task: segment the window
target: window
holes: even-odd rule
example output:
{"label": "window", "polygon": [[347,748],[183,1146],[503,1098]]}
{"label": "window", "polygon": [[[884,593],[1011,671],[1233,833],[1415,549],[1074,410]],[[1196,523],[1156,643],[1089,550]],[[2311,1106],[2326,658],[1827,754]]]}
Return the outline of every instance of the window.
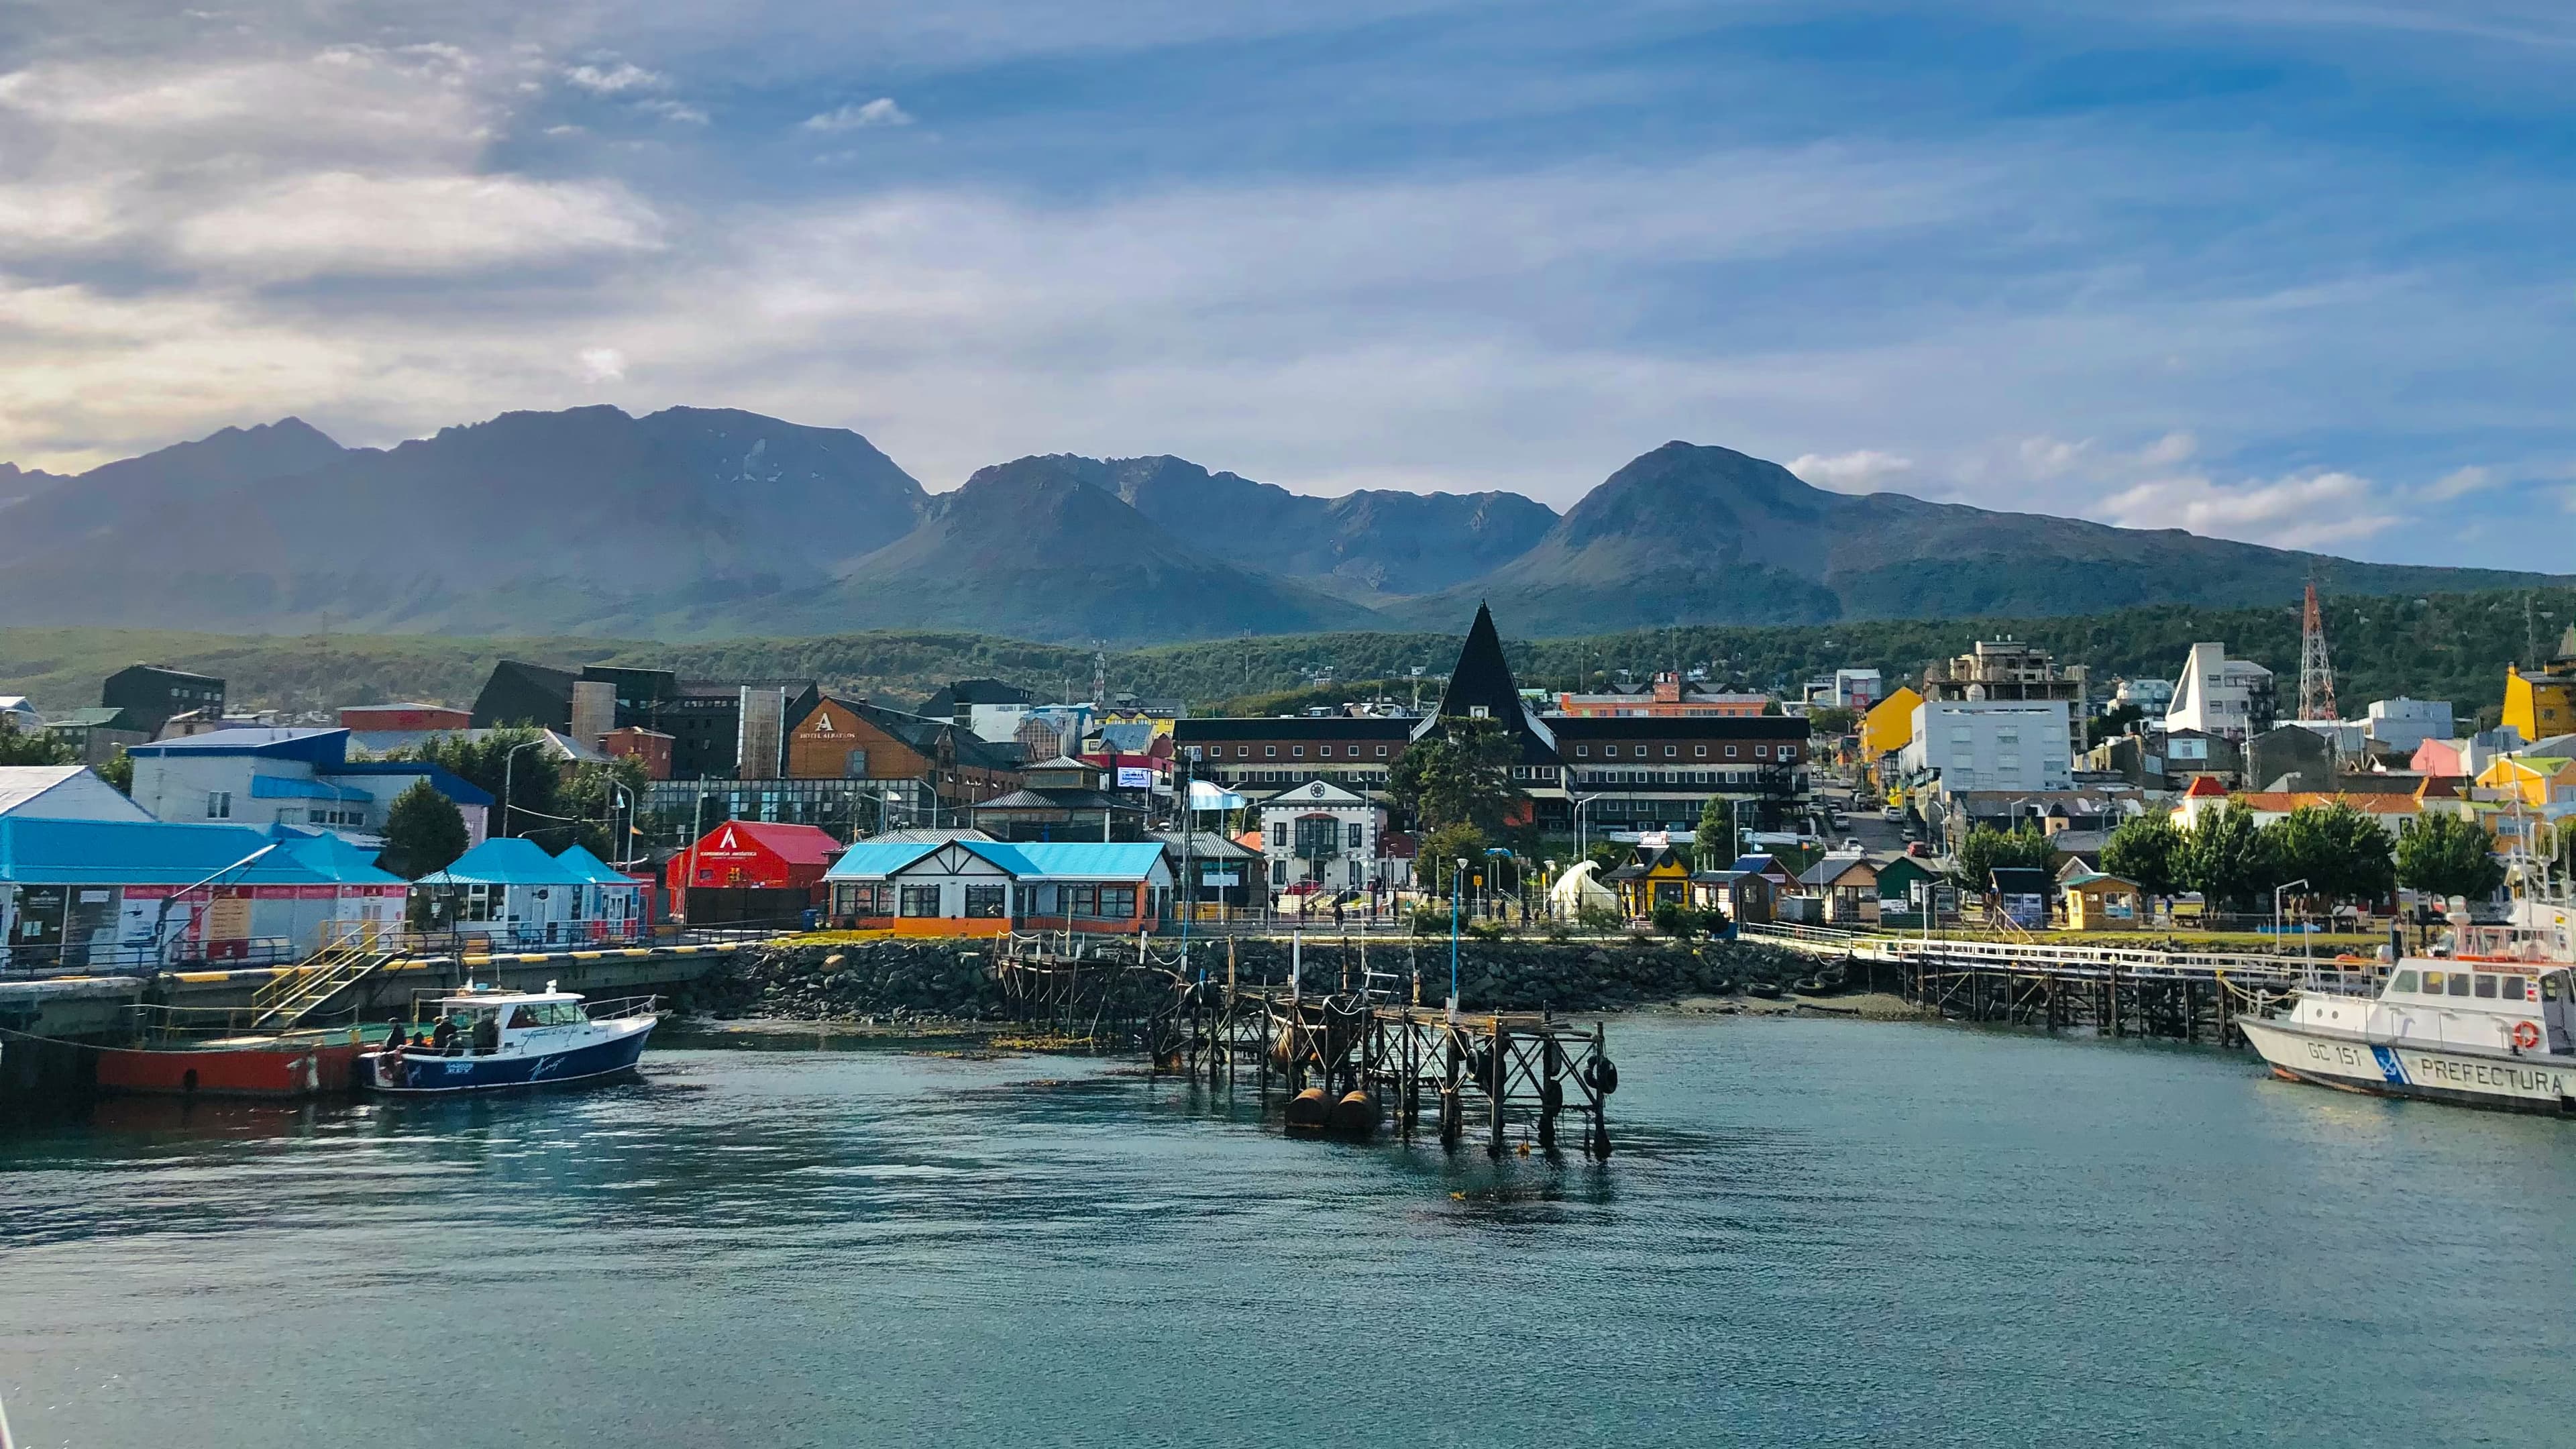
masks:
{"label": "window", "polygon": [[1098,915],[1105,919],[1130,919],[1136,915],[1138,892],[1135,886],[1121,886],[1103,885],[1098,887]]}
{"label": "window", "polygon": [[2412,969],[2397,972],[2392,983],[2392,990],[2411,993],[2418,989],[2418,973]]}
{"label": "window", "polygon": [[1386,758],[1388,753],[1388,747],[1382,744],[1375,747],[1375,756],[1381,759]]}
{"label": "window", "polygon": [[1576,745],[1575,754],[1577,758],[1588,758],[1588,746],[1582,745]]}
{"label": "window", "polygon": [[492,918],[491,886],[477,883],[466,886],[462,910],[462,919],[469,922],[489,922]]}
{"label": "window", "polygon": [[232,794],[228,791],[210,791],[207,795],[206,816],[210,819],[231,819],[232,809]]}
{"label": "window", "polygon": [[1356,745],[1350,745],[1347,751],[1348,757],[1352,759],[1359,759],[1362,755],[1362,750],[1360,746]]}
{"label": "window", "polygon": [[1277,758],[1277,749],[1276,745],[1264,745],[1264,758]]}
{"label": "window", "polygon": [[2503,999],[2517,1001],[2527,1000],[2525,979],[2517,976],[2501,977],[2501,991]]}
{"label": "window", "polygon": [[2448,996],[2463,997],[2470,995],[2472,987],[2472,973],[2455,971],[2448,974],[2447,987]]}
{"label": "window", "polygon": [[2474,995],[2480,998],[2495,999],[2497,995],[2497,979],[2494,975],[2486,973],[2477,973],[2474,977]]}
{"label": "window", "polygon": [[1352,822],[1348,825],[1347,848],[1355,852],[1359,851],[1365,844],[1365,826],[1359,822]]}
{"label": "window", "polygon": [[1238,758],[1249,758],[1251,755],[1251,747],[1248,745],[1238,745],[1236,752]]}
{"label": "window", "polygon": [[1706,758],[1708,754],[1708,747],[1704,744],[1694,746],[1694,757],[1699,758]]}
{"label": "window", "polygon": [[1756,759],[1767,758],[1768,752],[1768,746],[1757,744],[1754,748],[1754,755]]}
{"label": "window", "polygon": [[900,914],[906,917],[938,917],[941,913],[941,888],[935,885],[904,885],[900,887]]}
{"label": "window", "polygon": [[1738,753],[1738,747],[1732,744],[1725,746],[1725,757],[1731,759],[1736,758]]}
{"label": "window", "polygon": [[1483,719],[1491,717],[1489,707],[1482,705],[1470,705],[1469,711],[1470,718]]}
{"label": "window", "polygon": [[970,918],[1003,918],[1006,914],[1007,887],[1000,885],[969,884],[965,887],[964,902],[964,915]]}
{"label": "window", "polygon": [[1674,758],[1678,755],[1677,747],[1669,744],[1664,746],[1663,753],[1666,758]]}
{"label": "window", "polygon": [[1303,758],[1305,753],[1305,747],[1301,745],[1292,746],[1292,757],[1297,758]]}
{"label": "window", "polygon": [[1619,754],[1619,747],[1614,745],[1605,747],[1605,758],[1617,758]]}
{"label": "window", "polygon": [[849,750],[845,757],[844,778],[867,778],[868,766],[868,752],[863,748]]}
{"label": "window", "polygon": [[2423,980],[2423,989],[2427,994],[2438,995],[2443,993],[2445,984],[2445,973],[2438,971],[2426,971]]}

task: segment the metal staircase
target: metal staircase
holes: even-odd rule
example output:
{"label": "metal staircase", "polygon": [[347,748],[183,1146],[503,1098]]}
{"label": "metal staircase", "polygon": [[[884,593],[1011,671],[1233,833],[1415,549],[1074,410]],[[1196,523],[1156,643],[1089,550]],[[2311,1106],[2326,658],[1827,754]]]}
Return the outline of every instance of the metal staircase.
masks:
{"label": "metal staircase", "polygon": [[353,933],[330,942],[313,956],[259,988],[253,995],[252,1030],[280,1031],[290,1029],[308,1015],[394,960],[394,953],[379,949],[373,931]]}

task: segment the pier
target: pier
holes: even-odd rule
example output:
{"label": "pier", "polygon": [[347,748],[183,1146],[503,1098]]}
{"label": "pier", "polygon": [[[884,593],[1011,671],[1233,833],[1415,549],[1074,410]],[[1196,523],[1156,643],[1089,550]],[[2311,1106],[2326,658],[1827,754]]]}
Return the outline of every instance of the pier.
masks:
{"label": "pier", "polygon": [[1147,1052],[1156,1070],[1179,1074],[1215,1093],[1251,1086],[1266,1106],[1275,1092],[1290,1131],[1363,1139],[1391,1128],[1403,1141],[1433,1131],[1446,1149],[1479,1140],[1491,1156],[1508,1151],[1515,1128],[1541,1153],[1558,1154],[1571,1115],[1583,1154],[1601,1160],[1613,1152],[1606,1105],[1619,1084],[1601,1023],[1579,1024],[1546,1012],[1465,1012],[1421,1005],[1419,973],[1342,968],[1332,991],[1306,988],[1294,964],[1288,984],[1239,985],[1230,948],[1219,972],[1217,942],[1194,964],[1176,952],[1158,957],[1145,941],[1072,940],[1060,936],[1004,938],[995,967],[1022,1024],[1107,1047],[1131,1046]]}
{"label": "pier", "polygon": [[2167,951],[2145,946],[2082,946],[1965,940],[1771,925],[1743,927],[1745,936],[1846,963],[1852,977],[1947,1019],[2238,1046],[2244,1042],[2234,1023],[2243,1015],[2265,1016],[2297,989],[2367,993],[2377,979],[2370,968],[2272,955]]}

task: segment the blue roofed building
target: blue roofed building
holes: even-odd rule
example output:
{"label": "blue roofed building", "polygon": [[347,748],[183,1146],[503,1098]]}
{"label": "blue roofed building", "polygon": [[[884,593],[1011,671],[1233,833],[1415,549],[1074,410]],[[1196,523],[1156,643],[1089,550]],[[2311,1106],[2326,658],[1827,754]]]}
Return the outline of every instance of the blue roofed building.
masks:
{"label": "blue roofed building", "polygon": [[366,848],[380,848],[386,815],[394,799],[415,783],[424,782],[457,805],[465,820],[469,845],[486,840],[493,795],[441,766],[421,761],[348,759],[351,731],[339,728],[252,727],[223,730],[130,747],[134,765],[132,799],[159,820],[177,822],[233,822],[256,825],[283,824],[328,830]]}
{"label": "blue roofed building", "polygon": [[834,923],[848,929],[880,929],[904,936],[991,936],[1015,929],[1122,934],[1161,930],[1171,918],[1173,874],[1165,845],[1158,842],[1016,842],[962,838],[943,840],[862,841],[843,852],[826,874]]}
{"label": "blue roofed building", "polygon": [[[495,945],[573,944],[612,937],[605,893],[612,888],[603,873],[630,887],[636,886],[576,845],[560,859],[525,837],[502,837],[477,844],[444,869],[413,882],[418,917],[431,928],[487,937]],[[630,939],[641,931],[636,897],[621,894],[616,902],[615,939]]]}
{"label": "blue roofed building", "polygon": [[257,964],[296,960],[351,934],[401,929],[407,883],[375,866],[370,852],[336,835],[298,827],[0,816],[0,975],[149,970],[206,962]]}

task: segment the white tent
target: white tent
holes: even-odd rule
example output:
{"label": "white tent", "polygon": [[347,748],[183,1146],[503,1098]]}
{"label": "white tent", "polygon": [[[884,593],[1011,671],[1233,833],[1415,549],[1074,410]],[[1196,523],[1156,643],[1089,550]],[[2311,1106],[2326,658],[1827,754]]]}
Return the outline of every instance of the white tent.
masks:
{"label": "white tent", "polygon": [[1567,869],[1549,888],[1549,903],[1551,914],[1560,919],[1575,919],[1586,906],[1597,906],[1615,911],[1618,907],[1617,895],[1598,880],[1599,867],[1596,862],[1585,860]]}

